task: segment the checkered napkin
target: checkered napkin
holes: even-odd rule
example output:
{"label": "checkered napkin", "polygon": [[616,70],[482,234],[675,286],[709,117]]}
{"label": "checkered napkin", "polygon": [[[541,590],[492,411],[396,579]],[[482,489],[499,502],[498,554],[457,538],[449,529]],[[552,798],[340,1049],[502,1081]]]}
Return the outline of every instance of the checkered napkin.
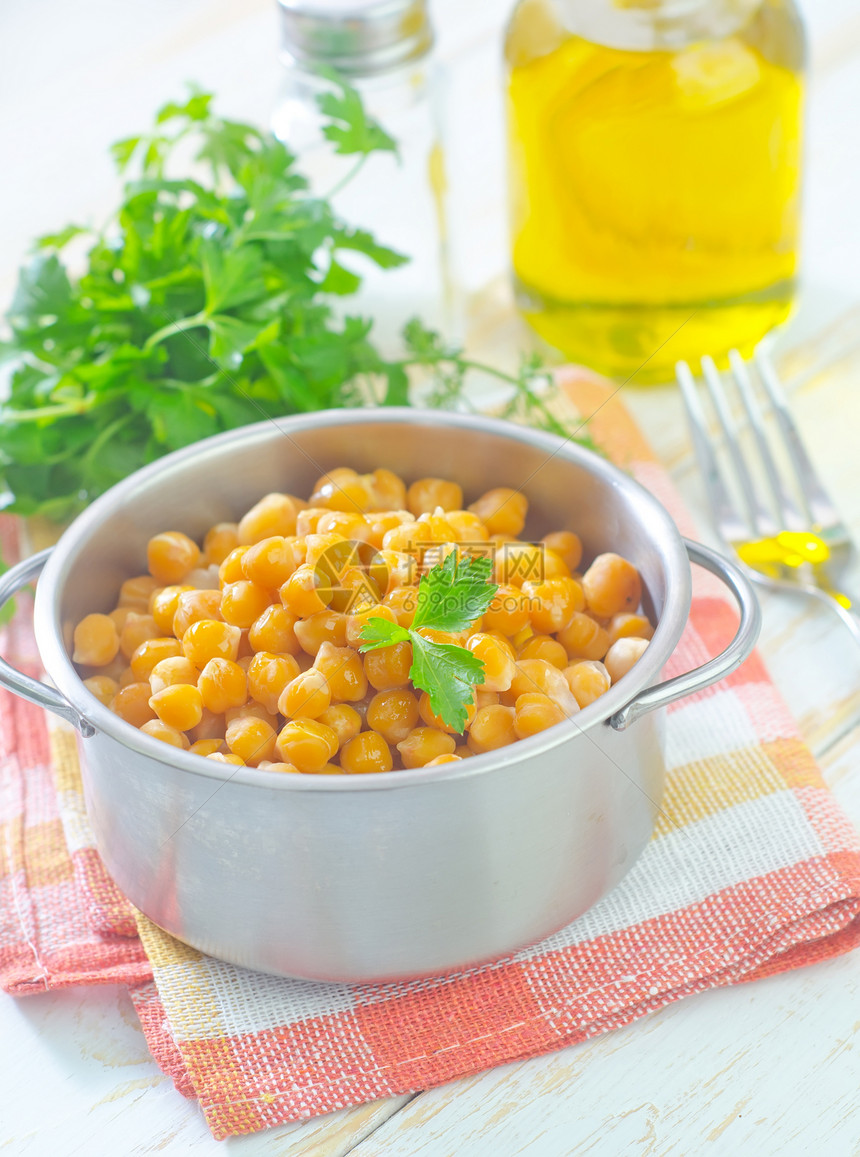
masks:
{"label": "checkered napkin", "polygon": [[[0,984],[16,995],[82,983],[127,983],[153,1055],[185,1095],[197,1098],[214,1135],[220,1139],[403,1091],[423,1089],[498,1064],[560,1048],[617,1027],[688,994],[807,964],[849,950],[860,936],[860,848],[856,834],[832,798],[757,656],[722,683],[670,707],[667,728],[668,783],[657,828],[643,855],[617,889],[577,921],[549,939],[488,966],[417,982],[350,986],[278,979],[231,966],[185,947],[133,911],[101,866],[84,811],[74,737],[34,707],[0,693]],[[574,372],[565,383],[581,414],[598,412],[590,428],[598,442],[664,502],[686,533],[693,533],[677,497],[628,416],[601,381]],[[691,619],[666,675],[690,669],[723,647],[734,633],[737,618],[711,575],[696,578]],[[24,595],[18,621],[6,635],[5,653],[21,667],[37,668]]]}

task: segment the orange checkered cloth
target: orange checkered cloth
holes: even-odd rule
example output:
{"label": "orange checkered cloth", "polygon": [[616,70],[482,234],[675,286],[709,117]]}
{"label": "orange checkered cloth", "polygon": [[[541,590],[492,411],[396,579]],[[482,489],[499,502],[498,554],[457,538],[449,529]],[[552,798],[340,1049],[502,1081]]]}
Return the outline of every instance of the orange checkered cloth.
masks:
{"label": "orange checkered cloth", "polygon": [[[95,850],[84,807],[74,738],[29,704],[0,693],[0,982],[15,996],[87,982],[128,984],[153,1056],[185,1095],[197,1098],[215,1137],[225,1138],[396,1093],[427,1088],[501,1063],[561,1048],[620,1026],[683,996],[823,960],[853,947],[860,936],[860,847],[856,833],[833,799],[758,657],[721,683],[670,707],[667,725],[668,782],[659,823],[643,855],[616,889],[576,922],[541,943],[481,968],[410,983],[350,986],[292,981],[243,970],[186,948],[133,910],[107,875]],[[572,373],[566,383],[581,413],[597,413],[590,426],[595,439],[669,507],[684,533],[695,535],[676,495],[625,411],[600,380]],[[737,619],[712,576],[696,574],[690,622],[666,674],[687,670],[727,644]],[[38,668],[25,595],[15,625],[6,632],[4,652],[21,667]],[[6,557],[15,550],[6,521]]]}

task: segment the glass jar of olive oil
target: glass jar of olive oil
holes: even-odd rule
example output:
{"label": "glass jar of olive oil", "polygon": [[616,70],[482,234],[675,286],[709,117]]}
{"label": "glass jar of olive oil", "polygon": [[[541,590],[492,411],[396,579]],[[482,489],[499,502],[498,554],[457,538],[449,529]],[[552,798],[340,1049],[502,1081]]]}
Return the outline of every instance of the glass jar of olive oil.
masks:
{"label": "glass jar of olive oil", "polygon": [[506,44],[513,269],[519,306],[535,331],[567,357],[618,377],[644,381],[667,380],[677,359],[722,354],[734,346],[747,354],[764,335],[788,316],[797,284],[804,37],[792,0],[520,0],[509,23]]}

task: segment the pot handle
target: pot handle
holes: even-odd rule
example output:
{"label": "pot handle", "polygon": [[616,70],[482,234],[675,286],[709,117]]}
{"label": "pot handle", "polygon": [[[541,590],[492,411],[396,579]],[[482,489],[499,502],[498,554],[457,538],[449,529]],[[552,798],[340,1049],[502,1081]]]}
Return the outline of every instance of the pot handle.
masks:
{"label": "pot handle", "polygon": [[[86,738],[95,734],[95,728],[55,689],[20,672],[0,658],[0,685],[21,697],[53,712],[71,724]],[[15,593],[39,574],[48,560],[52,548],[48,548],[20,562],[0,577],[0,608],[4,605]]]}
{"label": "pot handle", "polygon": [[645,714],[713,684],[737,669],[752,651],[761,627],[761,612],[751,584],[739,567],[711,549],[684,538],[684,545],[691,562],[699,565],[711,572],[728,587],[736,600],[740,611],[740,622],[735,637],[725,650],[702,666],[642,691],[607,721],[615,729],[621,731]]}

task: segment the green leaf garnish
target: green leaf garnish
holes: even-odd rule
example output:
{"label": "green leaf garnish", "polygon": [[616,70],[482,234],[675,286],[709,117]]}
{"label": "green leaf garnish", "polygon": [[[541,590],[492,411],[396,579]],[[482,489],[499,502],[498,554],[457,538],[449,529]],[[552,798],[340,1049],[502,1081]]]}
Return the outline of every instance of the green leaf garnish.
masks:
{"label": "green leaf garnish", "polygon": [[433,566],[419,581],[416,610],[411,629],[374,616],[362,626],[360,651],[365,652],[408,641],[412,646],[411,681],[416,688],[428,692],[431,711],[462,735],[468,716],[467,709],[473,698],[475,686],[484,683],[484,663],[465,647],[432,641],[419,633],[422,628],[454,633],[466,629],[485,612],[499,588],[488,581],[492,571],[492,560],[483,557],[459,559],[453,550],[444,561]]}

